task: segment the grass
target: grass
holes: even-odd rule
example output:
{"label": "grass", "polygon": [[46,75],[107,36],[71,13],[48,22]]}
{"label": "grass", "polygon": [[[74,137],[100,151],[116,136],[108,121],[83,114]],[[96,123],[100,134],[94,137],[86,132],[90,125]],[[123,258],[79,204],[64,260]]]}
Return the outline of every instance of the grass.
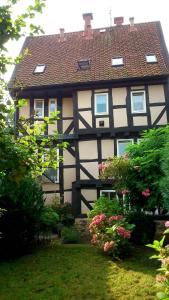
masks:
{"label": "grass", "polygon": [[153,288],[155,275],[157,266],[154,261],[149,260],[150,253],[148,249],[137,249],[133,257],[119,262],[114,262],[109,258],[104,256],[96,249],[88,245],[58,245],[51,247],[38,250],[33,254],[28,256],[23,257],[14,261],[0,263],[0,300],[75,300],[109,300],[126,299],[124,300],[138,299],[147,300],[156,299],[155,292]]}

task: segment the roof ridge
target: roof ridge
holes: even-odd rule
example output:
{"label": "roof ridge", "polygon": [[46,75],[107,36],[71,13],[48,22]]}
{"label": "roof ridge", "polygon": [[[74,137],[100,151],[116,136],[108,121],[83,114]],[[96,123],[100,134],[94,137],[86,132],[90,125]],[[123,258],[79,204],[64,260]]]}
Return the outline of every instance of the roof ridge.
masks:
{"label": "roof ridge", "polygon": [[[131,25],[129,24],[123,24],[125,25],[117,26],[118,25],[110,26],[96,28],[92,28],[92,30],[98,32],[96,31],[107,29],[105,30],[120,28],[128,27]],[[46,34],[34,36],[27,36],[27,38],[34,39],[32,38],[51,37],[55,36],[58,37],[60,36],[60,33],[54,33],[52,34]],[[146,22],[142,22],[136,23],[134,25],[138,26],[139,25],[153,24],[162,23],[158,20],[155,21]],[[64,35],[68,35],[79,34],[84,32],[84,30],[78,30],[80,31],[76,31],[64,32]]]}

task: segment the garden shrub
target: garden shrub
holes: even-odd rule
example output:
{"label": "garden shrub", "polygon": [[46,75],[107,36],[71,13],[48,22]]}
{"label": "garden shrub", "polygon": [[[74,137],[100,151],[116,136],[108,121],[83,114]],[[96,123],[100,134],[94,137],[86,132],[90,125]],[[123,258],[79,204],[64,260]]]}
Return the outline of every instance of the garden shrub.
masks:
{"label": "garden shrub", "polygon": [[59,216],[53,209],[50,205],[45,205],[42,210],[40,218],[40,232],[43,234],[49,234],[56,230],[58,221],[59,221]]}
{"label": "garden shrub", "polygon": [[56,231],[60,237],[61,233],[61,231],[64,226],[69,227],[74,225],[75,219],[73,215],[72,209],[72,205],[71,204],[67,202],[63,203],[60,203],[58,199],[54,199],[51,205],[52,209],[58,214],[59,218]]}
{"label": "garden shrub", "polygon": [[135,225],[135,229],[134,227],[131,237],[131,240],[134,244],[143,245],[146,243],[149,243],[153,241],[155,233],[155,226],[154,217],[150,215],[145,215],[144,213],[134,212],[130,212],[126,217],[127,221]]}
{"label": "garden shrub", "polygon": [[131,236],[131,232],[134,227],[134,225],[128,223],[125,218],[121,215],[117,215],[107,216],[106,215],[102,213],[102,214],[95,216],[91,221],[89,227],[90,233],[92,234],[92,238],[91,243],[96,246],[103,250],[106,253],[114,258],[122,258],[130,254],[131,246],[129,240]]}
{"label": "garden shrub", "polygon": [[10,181],[4,180],[0,180],[0,207],[5,210],[3,214],[0,219],[0,230],[2,234],[0,241],[0,248],[1,256],[14,257],[24,253],[30,250],[35,241],[35,239],[39,233],[40,229],[40,220],[42,211],[44,207],[43,192],[41,187],[35,180],[30,177],[25,178],[17,184]]}
{"label": "garden shrub", "polygon": [[161,240],[159,241],[155,240],[154,239],[153,244],[147,244],[148,247],[153,248],[156,252],[157,250],[157,255],[154,255],[149,258],[157,259],[161,263],[161,267],[158,269],[158,273],[156,276],[156,287],[161,291],[157,293],[157,297],[158,299],[167,300],[169,299],[169,246],[168,244],[164,245],[165,240],[166,236],[169,232],[169,221],[167,221],[164,226],[168,228],[164,231],[164,234]]}
{"label": "garden shrub", "polygon": [[79,243],[80,241],[80,236],[79,232],[77,228],[73,226],[69,226],[71,227],[63,227],[61,231],[61,239],[62,243],[66,244],[73,243]]}
{"label": "garden shrub", "polygon": [[93,218],[93,217],[98,215],[102,213],[103,213],[107,216],[112,216],[114,214],[121,214],[122,212],[122,208],[119,203],[119,202],[116,198],[112,199],[111,200],[103,196],[100,196],[95,202],[92,210],[88,213],[89,218]]}

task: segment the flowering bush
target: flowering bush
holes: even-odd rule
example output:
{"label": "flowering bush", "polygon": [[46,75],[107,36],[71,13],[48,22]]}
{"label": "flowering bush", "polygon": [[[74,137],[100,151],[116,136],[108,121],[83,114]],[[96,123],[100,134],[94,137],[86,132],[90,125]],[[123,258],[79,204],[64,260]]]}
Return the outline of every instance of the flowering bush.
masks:
{"label": "flowering bush", "polygon": [[91,243],[96,246],[97,246],[109,255],[113,256],[115,258],[122,257],[127,255],[130,248],[130,245],[129,240],[131,236],[131,232],[134,227],[134,225],[130,224],[129,225],[123,215],[114,215],[109,217],[102,213],[94,217],[91,221],[89,227],[90,233],[92,234],[92,238]]}
{"label": "flowering bush", "polygon": [[161,263],[161,268],[158,269],[159,273],[156,276],[156,285],[161,291],[157,293],[157,294],[158,299],[162,299],[165,300],[169,299],[169,244],[168,244],[164,246],[165,235],[169,233],[169,222],[168,220],[165,224],[166,229],[162,238],[160,241],[155,240],[153,243],[154,244],[148,244],[147,246],[152,248],[156,250],[158,253],[158,255],[154,255],[150,257],[153,258],[158,259]]}

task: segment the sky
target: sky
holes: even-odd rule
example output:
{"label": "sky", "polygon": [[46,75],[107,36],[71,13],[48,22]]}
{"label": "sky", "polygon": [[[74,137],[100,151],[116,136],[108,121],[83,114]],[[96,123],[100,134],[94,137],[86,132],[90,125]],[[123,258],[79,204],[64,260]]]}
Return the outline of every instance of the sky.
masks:
{"label": "sky", "polygon": [[[105,1],[97,0],[46,0],[46,5],[42,15],[37,15],[34,21],[34,23],[41,25],[45,32],[45,34],[52,34],[59,33],[59,28],[64,28],[66,33],[67,32],[83,30],[84,26],[84,22],[82,16],[83,13],[93,13],[92,27],[95,28],[106,27],[114,24],[114,17],[124,16],[124,24],[129,24],[129,17],[135,17],[135,23],[154,21],[160,21],[162,25],[164,35],[168,49],[169,49],[169,0],[103,0]],[[23,44],[23,38],[21,41],[10,43],[8,44],[9,54],[14,56],[18,54]],[[20,0],[18,6],[17,4],[14,10],[14,16],[23,11],[25,5],[29,5],[32,0]],[[12,70],[10,69],[7,74],[7,78],[10,78]],[[4,4],[6,0],[0,0],[0,5]]]}

